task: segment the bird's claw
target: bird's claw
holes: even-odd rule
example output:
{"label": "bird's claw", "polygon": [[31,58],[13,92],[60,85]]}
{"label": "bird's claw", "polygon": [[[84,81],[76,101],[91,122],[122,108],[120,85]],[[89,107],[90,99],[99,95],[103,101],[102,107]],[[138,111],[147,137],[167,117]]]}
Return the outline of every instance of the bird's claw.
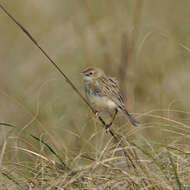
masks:
{"label": "bird's claw", "polygon": [[110,124],[106,124],[105,128],[106,126],[106,132],[107,134],[110,130],[111,122]]}
{"label": "bird's claw", "polygon": [[106,127],[106,133],[109,133],[110,131],[110,127]]}
{"label": "bird's claw", "polygon": [[99,115],[99,112],[95,110],[95,115],[98,119]]}

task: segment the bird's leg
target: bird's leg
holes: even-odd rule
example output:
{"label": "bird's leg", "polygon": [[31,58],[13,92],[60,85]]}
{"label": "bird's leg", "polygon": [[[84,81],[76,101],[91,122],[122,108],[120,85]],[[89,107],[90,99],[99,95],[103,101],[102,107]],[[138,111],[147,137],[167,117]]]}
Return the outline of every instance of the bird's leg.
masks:
{"label": "bird's leg", "polygon": [[106,124],[106,132],[108,130],[109,132],[109,128],[110,128],[112,124],[115,119],[118,112],[117,108],[116,110],[115,108],[115,112],[110,123],[108,124]]}
{"label": "bird's leg", "polygon": [[[94,111],[96,118],[97,118],[102,122],[104,126],[107,126],[107,125],[100,115],[100,112],[96,110],[94,110]],[[107,128],[108,127],[106,127],[106,128]]]}

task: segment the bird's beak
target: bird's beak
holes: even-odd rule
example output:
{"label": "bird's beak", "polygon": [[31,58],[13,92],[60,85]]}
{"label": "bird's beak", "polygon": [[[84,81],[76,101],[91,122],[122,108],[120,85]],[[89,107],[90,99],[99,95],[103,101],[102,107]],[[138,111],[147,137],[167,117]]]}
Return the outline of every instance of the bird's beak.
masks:
{"label": "bird's beak", "polygon": [[84,77],[84,73],[82,72],[78,73],[83,77]]}

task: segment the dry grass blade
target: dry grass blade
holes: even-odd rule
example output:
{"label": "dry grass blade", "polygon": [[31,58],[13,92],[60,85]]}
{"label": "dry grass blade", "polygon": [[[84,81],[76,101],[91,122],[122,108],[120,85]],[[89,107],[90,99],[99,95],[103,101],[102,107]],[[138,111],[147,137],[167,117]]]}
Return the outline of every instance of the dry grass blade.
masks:
{"label": "dry grass blade", "polygon": [[[46,52],[39,44],[25,27],[24,27],[7,11],[0,3],[0,7],[16,25],[24,32],[27,36],[40,50],[53,65],[61,74],[65,79],[66,81],[73,89],[82,99],[89,107],[94,114],[96,114],[95,110],[92,107],[85,98],[79,91],[75,86],[73,83],[59,67],[56,63]],[[106,124],[103,119],[100,116],[98,117],[101,122],[104,126],[106,129]],[[116,138],[112,130],[109,130],[109,133],[115,138]]]}
{"label": "dry grass blade", "polygon": [[44,156],[40,154],[30,150],[23,148],[19,147],[15,147],[15,149],[21,150],[29,153],[39,157],[44,160],[47,161],[51,161],[49,162],[55,163],[51,160],[50,160]]}
{"label": "dry grass blade", "polygon": [[7,141],[5,140],[2,147],[2,151],[0,153],[0,168],[2,166],[2,162],[4,157],[7,144]]}
{"label": "dry grass blade", "polygon": [[139,150],[145,155],[153,161],[153,162],[159,169],[167,181],[174,190],[174,184],[172,183],[164,170],[163,166],[156,160],[150,152],[146,151],[139,146],[132,142],[128,142]]}
{"label": "dry grass blade", "polygon": [[126,100],[127,95],[127,91],[126,84],[124,81],[126,81],[127,77],[127,68],[129,64],[132,64],[136,62],[136,49],[139,33],[140,25],[141,21],[144,2],[143,0],[136,2],[135,12],[133,24],[134,24],[134,28],[130,37],[130,41],[124,34],[122,40],[121,53],[122,51],[121,59],[120,63],[121,62],[119,70],[120,78],[121,89],[122,93]]}
{"label": "dry grass blade", "polygon": [[[61,74],[71,86],[75,91],[83,100],[83,101],[87,103],[89,107],[91,107],[86,100],[81,94],[71,81],[65,74],[58,66],[52,58],[50,58],[50,57],[46,52],[38,43],[30,33],[30,32],[23,27],[7,10],[0,4],[0,7],[9,17],[18,27],[19,25],[19,27],[30,39],[41,51],[48,59]],[[93,110],[92,107],[91,109]]]}
{"label": "dry grass blade", "polygon": [[150,142],[150,144],[155,145],[159,147],[163,147],[169,150],[173,150],[179,152],[177,153],[182,154],[186,156],[190,156],[190,152],[186,152],[182,150],[181,150],[178,148],[170,145],[166,145],[161,143]]}
{"label": "dry grass blade", "polygon": [[6,126],[14,128],[17,126],[7,123],[2,122],[1,121],[0,126]]}

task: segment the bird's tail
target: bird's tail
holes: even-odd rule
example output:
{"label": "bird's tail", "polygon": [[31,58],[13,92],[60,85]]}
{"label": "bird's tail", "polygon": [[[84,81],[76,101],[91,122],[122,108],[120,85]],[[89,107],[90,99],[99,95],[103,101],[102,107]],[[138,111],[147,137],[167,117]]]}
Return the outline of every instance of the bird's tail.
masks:
{"label": "bird's tail", "polygon": [[125,109],[124,111],[128,117],[132,125],[137,126],[140,122],[135,119],[130,113],[129,115],[129,112]]}

